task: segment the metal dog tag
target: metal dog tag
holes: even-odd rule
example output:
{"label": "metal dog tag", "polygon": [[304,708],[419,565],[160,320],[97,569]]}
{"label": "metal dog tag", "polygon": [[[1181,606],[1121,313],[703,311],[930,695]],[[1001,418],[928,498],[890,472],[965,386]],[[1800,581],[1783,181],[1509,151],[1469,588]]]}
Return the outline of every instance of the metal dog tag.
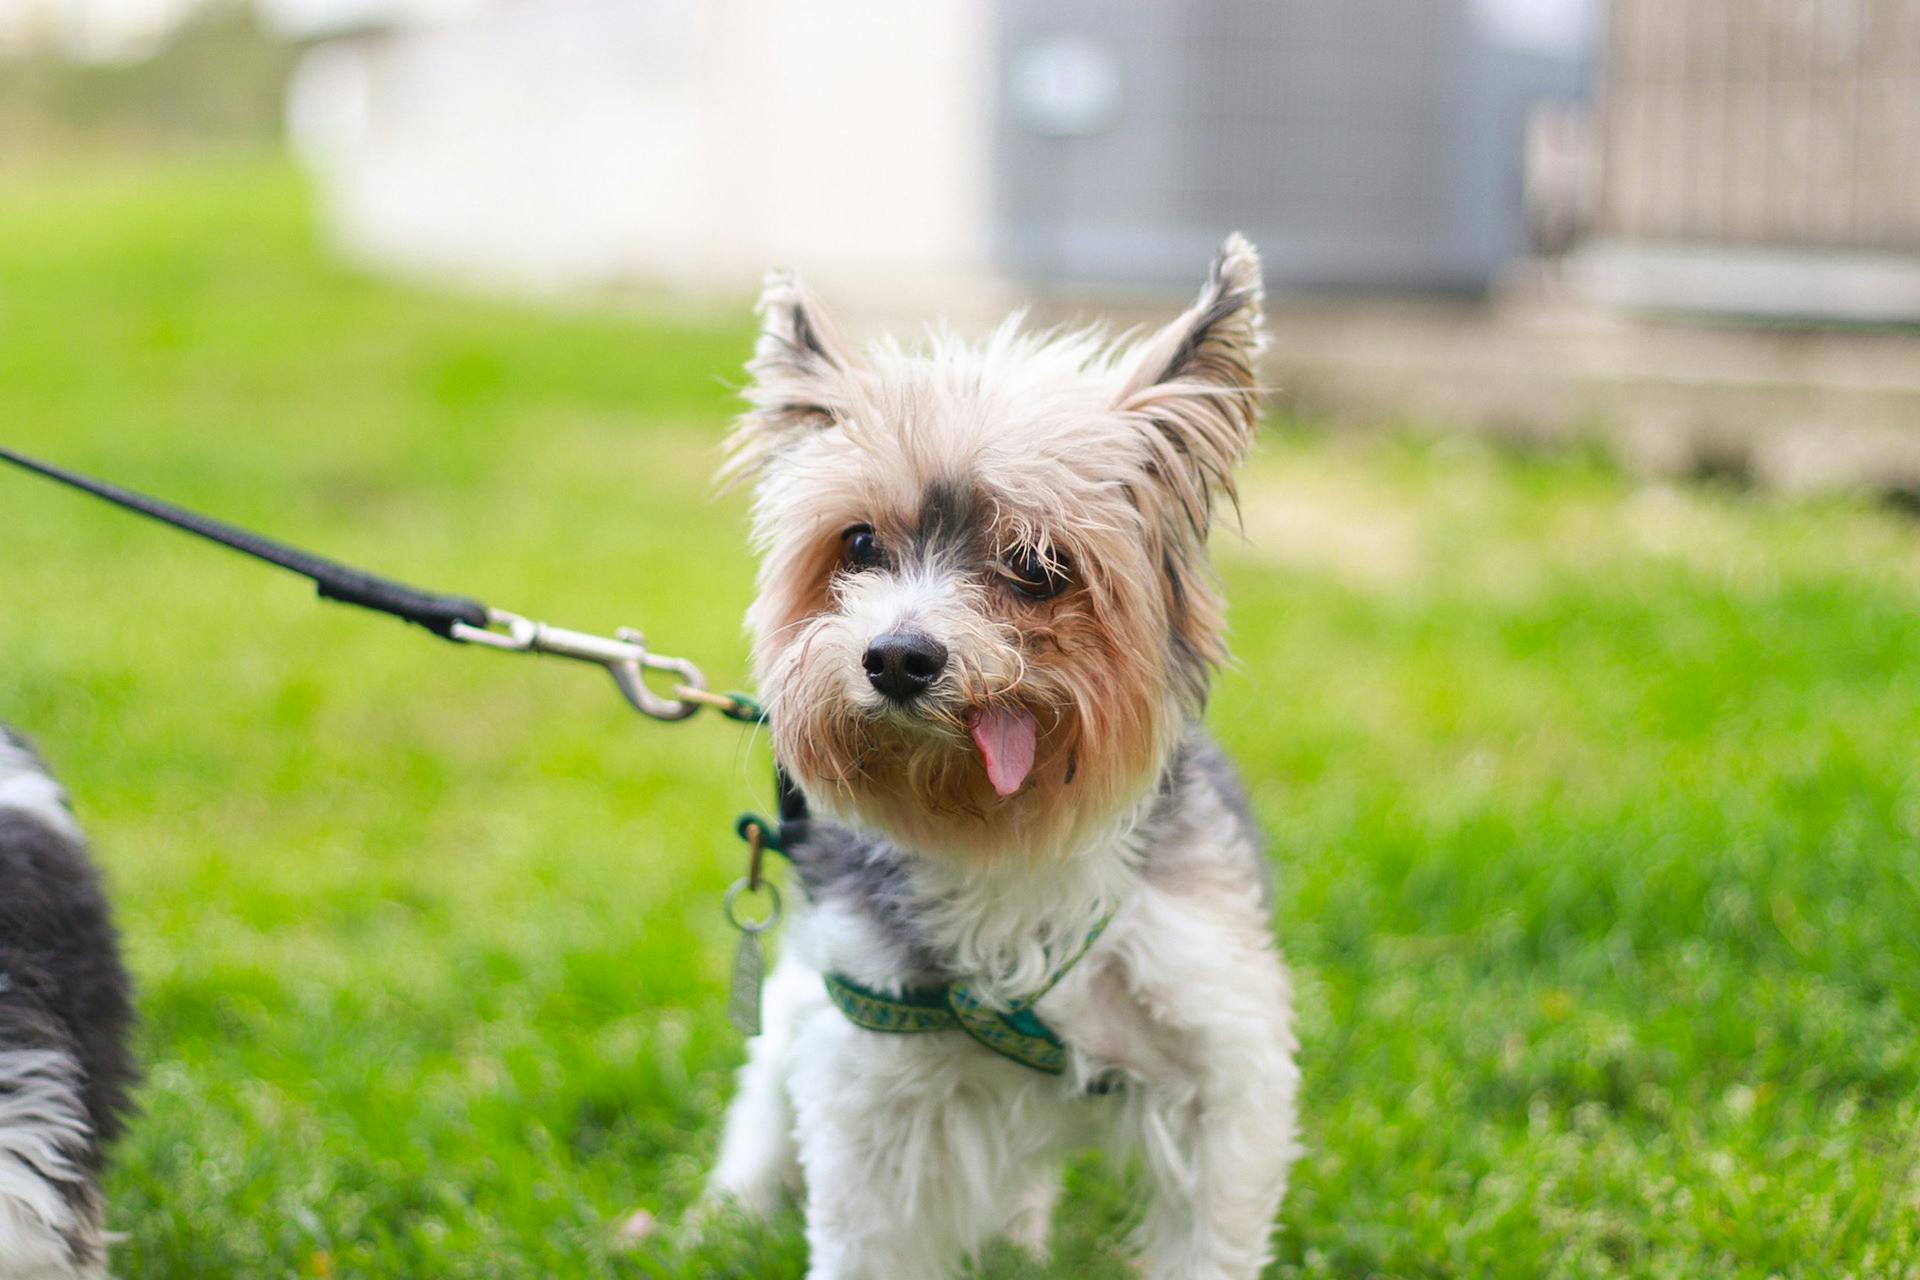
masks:
{"label": "metal dog tag", "polygon": [[[761,992],[764,973],[764,954],[759,935],[773,927],[779,919],[782,904],[777,890],[770,882],[763,882],[756,887],[748,878],[742,878],[729,889],[724,904],[726,919],[741,935],[734,962],[728,1009],[730,1019],[743,1035],[754,1036],[761,1032]],[[742,919],[738,913],[738,903],[741,895],[764,891],[769,897],[767,914],[759,920]]]}
{"label": "metal dog tag", "polygon": [[764,965],[763,952],[757,932],[743,932],[735,955],[728,1011],[731,1022],[745,1036],[757,1036],[761,1029],[761,993]]}

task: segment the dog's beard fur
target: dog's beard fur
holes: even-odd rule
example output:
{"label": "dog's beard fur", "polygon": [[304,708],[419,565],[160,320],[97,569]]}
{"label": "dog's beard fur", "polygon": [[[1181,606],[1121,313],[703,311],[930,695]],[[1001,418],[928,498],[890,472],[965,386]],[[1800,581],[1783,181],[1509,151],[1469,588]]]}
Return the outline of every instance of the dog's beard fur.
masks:
{"label": "dog's beard fur", "polygon": [[[760,303],[764,327],[750,370],[749,411],[731,438],[727,476],[756,481],[755,532],[762,559],[759,594],[748,619],[779,760],[823,813],[927,854],[985,860],[1072,852],[1125,818],[1153,785],[1224,655],[1221,602],[1206,560],[1206,541],[1215,501],[1233,499],[1233,472],[1250,445],[1258,407],[1253,367],[1260,340],[1259,262],[1238,236],[1224,245],[1197,303],[1166,328],[1135,343],[1110,343],[1094,332],[1030,335],[1012,319],[980,346],[940,333],[913,352],[887,342],[856,355],[793,277],[773,276]],[[903,708],[872,689],[862,659],[874,638],[906,627],[945,646],[949,661],[928,692]],[[999,795],[968,732],[968,716],[980,708],[1015,708],[1034,717],[1035,759],[1017,792]],[[1046,600],[1027,599],[1010,585],[1002,563],[1021,548],[1068,572],[1066,589]],[[870,526],[885,561],[863,569],[846,561],[846,531]]]}

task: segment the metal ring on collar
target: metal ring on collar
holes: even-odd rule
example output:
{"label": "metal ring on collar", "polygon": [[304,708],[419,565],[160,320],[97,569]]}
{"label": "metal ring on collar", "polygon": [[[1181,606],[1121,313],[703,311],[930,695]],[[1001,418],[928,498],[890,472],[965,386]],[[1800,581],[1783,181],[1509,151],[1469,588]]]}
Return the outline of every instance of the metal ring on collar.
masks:
{"label": "metal ring on collar", "polygon": [[757,921],[740,919],[736,911],[736,904],[742,894],[750,892],[749,881],[743,877],[735,882],[727,891],[724,902],[724,912],[730,924],[743,933],[757,934],[772,928],[777,923],[781,913],[781,899],[777,889],[771,882],[763,882],[761,887],[769,896],[769,908],[765,917]]}

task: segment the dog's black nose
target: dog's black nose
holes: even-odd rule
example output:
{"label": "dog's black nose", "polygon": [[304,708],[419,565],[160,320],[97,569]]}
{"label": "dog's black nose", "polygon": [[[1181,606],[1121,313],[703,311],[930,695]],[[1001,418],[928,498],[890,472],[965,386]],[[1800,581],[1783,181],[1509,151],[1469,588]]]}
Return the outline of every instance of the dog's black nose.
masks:
{"label": "dog's black nose", "polygon": [[865,651],[863,664],[871,685],[886,697],[898,703],[907,703],[925,691],[943,671],[948,659],[947,648],[927,635],[916,633],[891,633],[874,639]]}

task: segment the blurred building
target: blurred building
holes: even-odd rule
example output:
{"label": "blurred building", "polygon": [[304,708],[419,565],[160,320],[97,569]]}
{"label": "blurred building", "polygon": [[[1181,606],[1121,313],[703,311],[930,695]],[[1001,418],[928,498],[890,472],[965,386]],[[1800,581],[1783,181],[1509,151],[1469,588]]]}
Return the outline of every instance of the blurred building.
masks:
{"label": "blurred building", "polygon": [[1913,0],[1134,0],[1123,6],[1084,0],[825,0],[803,5],[761,0],[0,0],[0,57],[46,48],[89,62],[143,59],[194,16],[246,5],[306,50],[288,97],[292,136],[314,169],[338,239],[364,260],[477,284],[572,291],[642,284],[737,292],[774,261],[801,264],[848,292],[906,305],[1046,287],[1124,292],[1183,286],[1227,228],[1255,237],[1278,291],[1480,294],[1528,259],[1555,263],[1560,296],[1650,310],[1879,322],[1920,319],[1920,4]]}
{"label": "blurred building", "polygon": [[[320,173],[341,234],[363,255],[413,268],[559,288],[660,280],[695,287],[740,286],[773,262],[795,262],[872,294],[944,296],[1007,279],[1136,288],[1189,282],[1226,229],[1241,228],[1261,242],[1279,285],[1479,290],[1524,247],[1521,162],[1527,112],[1543,99],[1579,100],[1594,44],[1587,0],[1142,0],[1122,7],[1075,0],[847,0],[803,6],[751,0],[522,0],[423,23],[406,11],[369,23],[368,0],[274,0],[315,10],[315,47],[293,91],[294,133]],[[335,3],[355,16],[329,30],[323,15]]]}

